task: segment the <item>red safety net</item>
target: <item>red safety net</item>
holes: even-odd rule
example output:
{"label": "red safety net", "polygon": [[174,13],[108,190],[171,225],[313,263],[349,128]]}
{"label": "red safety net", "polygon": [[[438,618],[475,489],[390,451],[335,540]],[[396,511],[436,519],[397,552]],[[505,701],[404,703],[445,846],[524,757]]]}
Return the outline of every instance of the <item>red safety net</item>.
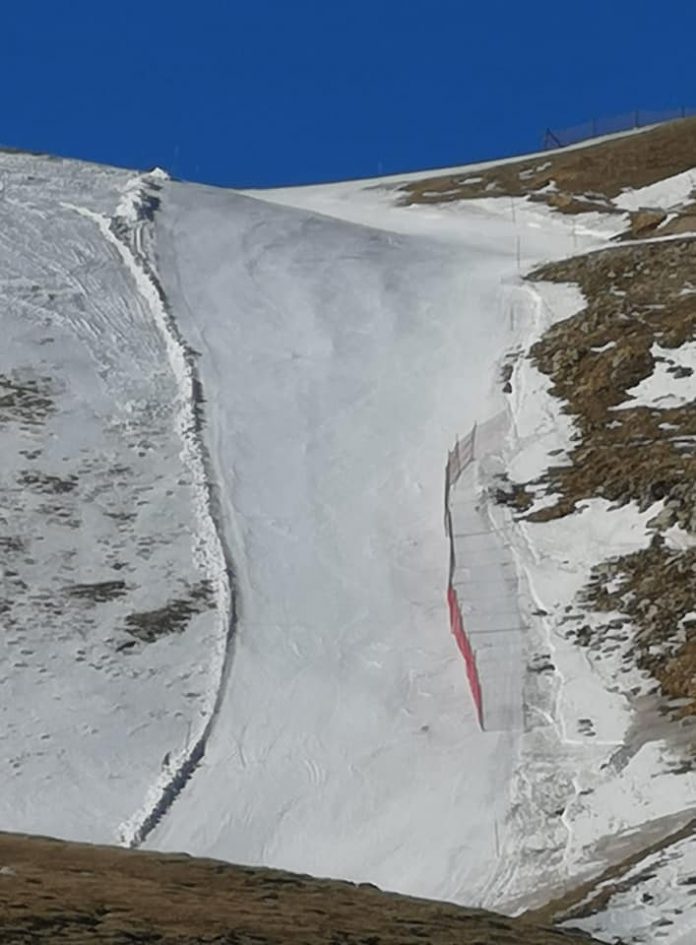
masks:
{"label": "red safety net", "polygon": [[464,628],[460,607],[455,589],[450,584],[447,594],[451,629],[457,643],[458,647],[464,658],[470,687],[478,718],[479,724],[482,725],[482,693],[474,653]]}

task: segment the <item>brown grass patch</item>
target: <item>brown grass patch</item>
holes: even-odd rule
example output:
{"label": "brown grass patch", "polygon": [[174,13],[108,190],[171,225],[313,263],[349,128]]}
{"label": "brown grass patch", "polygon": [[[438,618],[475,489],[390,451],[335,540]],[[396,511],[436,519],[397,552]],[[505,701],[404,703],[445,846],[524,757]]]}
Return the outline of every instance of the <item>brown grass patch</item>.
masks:
{"label": "brown grass patch", "polygon": [[[529,352],[536,366],[553,381],[551,393],[563,400],[576,425],[579,438],[565,465],[550,468],[543,480],[549,491],[559,495],[557,503],[530,516],[531,520],[542,521],[568,514],[582,498],[602,497],[619,504],[636,501],[642,510],[663,498],[671,509],[665,522],[696,530],[696,461],[691,438],[696,436],[696,413],[691,404],[666,410],[641,406],[612,409],[631,402],[627,391],[652,374],[657,360],[651,349],[655,343],[670,350],[696,338],[696,241],[670,241],[595,253],[542,267],[530,276],[533,281],[578,282],[588,302],[586,309],[552,326]],[[686,392],[692,392],[688,375],[682,377]]]}
{"label": "brown grass patch", "polygon": [[[401,189],[404,204],[428,204],[494,196],[533,197],[544,201],[564,212],[577,213],[613,210],[612,200],[625,188],[640,188],[690,169],[696,164],[696,117],[657,126],[651,130],[608,141],[571,150],[564,150],[482,169],[462,172],[452,175],[428,177],[405,184]],[[539,193],[552,185],[556,190],[543,194]]]}
{"label": "brown grass patch", "polygon": [[0,939],[4,945],[25,945],[44,942],[78,945],[139,943],[143,945],[360,945],[423,945],[561,945],[579,941],[568,933],[541,927],[524,919],[511,919],[488,912],[384,893],[375,888],[269,870],[241,867],[179,855],[137,852],[0,833]]}

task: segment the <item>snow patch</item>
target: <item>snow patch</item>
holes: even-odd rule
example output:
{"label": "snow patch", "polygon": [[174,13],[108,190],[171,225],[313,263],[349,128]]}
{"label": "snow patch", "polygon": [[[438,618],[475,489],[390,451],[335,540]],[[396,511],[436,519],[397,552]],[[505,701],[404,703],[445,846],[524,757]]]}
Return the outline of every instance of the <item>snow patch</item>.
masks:
{"label": "snow patch", "polygon": [[625,190],[613,201],[619,208],[628,211],[636,211],[644,208],[677,209],[693,198],[696,190],[696,168],[646,186],[642,188]]}
{"label": "snow patch", "polygon": [[616,406],[614,410],[623,410],[641,406],[650,407],[654,409],[667,409],[684,406],[694,400],[693,391],[693,376],[696,369],[696,342],[687,342],[677,348],[665,348],[653,342],[651,353],[656,362],[652,374],[627,391],[628,400]]}

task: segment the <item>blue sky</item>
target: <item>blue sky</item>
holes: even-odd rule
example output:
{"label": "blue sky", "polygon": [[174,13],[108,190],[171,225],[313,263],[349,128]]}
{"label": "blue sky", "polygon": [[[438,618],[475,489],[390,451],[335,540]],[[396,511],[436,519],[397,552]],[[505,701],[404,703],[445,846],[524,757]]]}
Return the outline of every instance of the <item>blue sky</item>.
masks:
{"label": "blue sky", "polygon": [[538,149],[543,130],[644,107],[696,106],[693,38],[696,33],[696,4],[691,0],[582,0],[524,0],[459,0],[350,0],[295,0],[134,2],[130,0],[29,0],[5,6],[0,24],[1,144],[141,168],[159,165],[181,178],[239,187],[321,181],[461,163]]}

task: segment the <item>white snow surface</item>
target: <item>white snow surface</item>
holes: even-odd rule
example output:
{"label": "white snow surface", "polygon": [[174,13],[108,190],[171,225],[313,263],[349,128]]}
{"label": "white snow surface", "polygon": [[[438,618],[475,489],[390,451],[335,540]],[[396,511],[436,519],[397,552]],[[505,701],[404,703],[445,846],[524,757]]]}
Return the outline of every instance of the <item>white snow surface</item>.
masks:
{"label": "white snow surface", "polygon": [[[478,898],[496,865],[496,821],[515,758],[515,736],[478,732],[460,658],[447,631],[445,600],[447,548],[442,531],[443,464],[456,431],[502,406],[493,386],[497,361],[511,333],[500,278],[514,270],[513,254],[497,252],[498,223],[477,221],[477,239],[467,255],[459,246],[356,225],[230,193],[168,184],[158,229],[158,262],[182,331],[198,352],[206,398],[211,452],[219,480],[222,516],[236,569],[239,614],[228,691],[202,766],[150,842],[154,845],[378,883],[385,887],[455,899]],[[487,238],[490,255],[479,246]]]}
{"label": "white snow surface", "polygon": [[644,208],[658,208],[668,210],[677,210],[687,203],[693,201],[696,190],[696,169],[689,170],[641,188],[624,190],[614,201],[615,205],[627,211],[634,211]]}

